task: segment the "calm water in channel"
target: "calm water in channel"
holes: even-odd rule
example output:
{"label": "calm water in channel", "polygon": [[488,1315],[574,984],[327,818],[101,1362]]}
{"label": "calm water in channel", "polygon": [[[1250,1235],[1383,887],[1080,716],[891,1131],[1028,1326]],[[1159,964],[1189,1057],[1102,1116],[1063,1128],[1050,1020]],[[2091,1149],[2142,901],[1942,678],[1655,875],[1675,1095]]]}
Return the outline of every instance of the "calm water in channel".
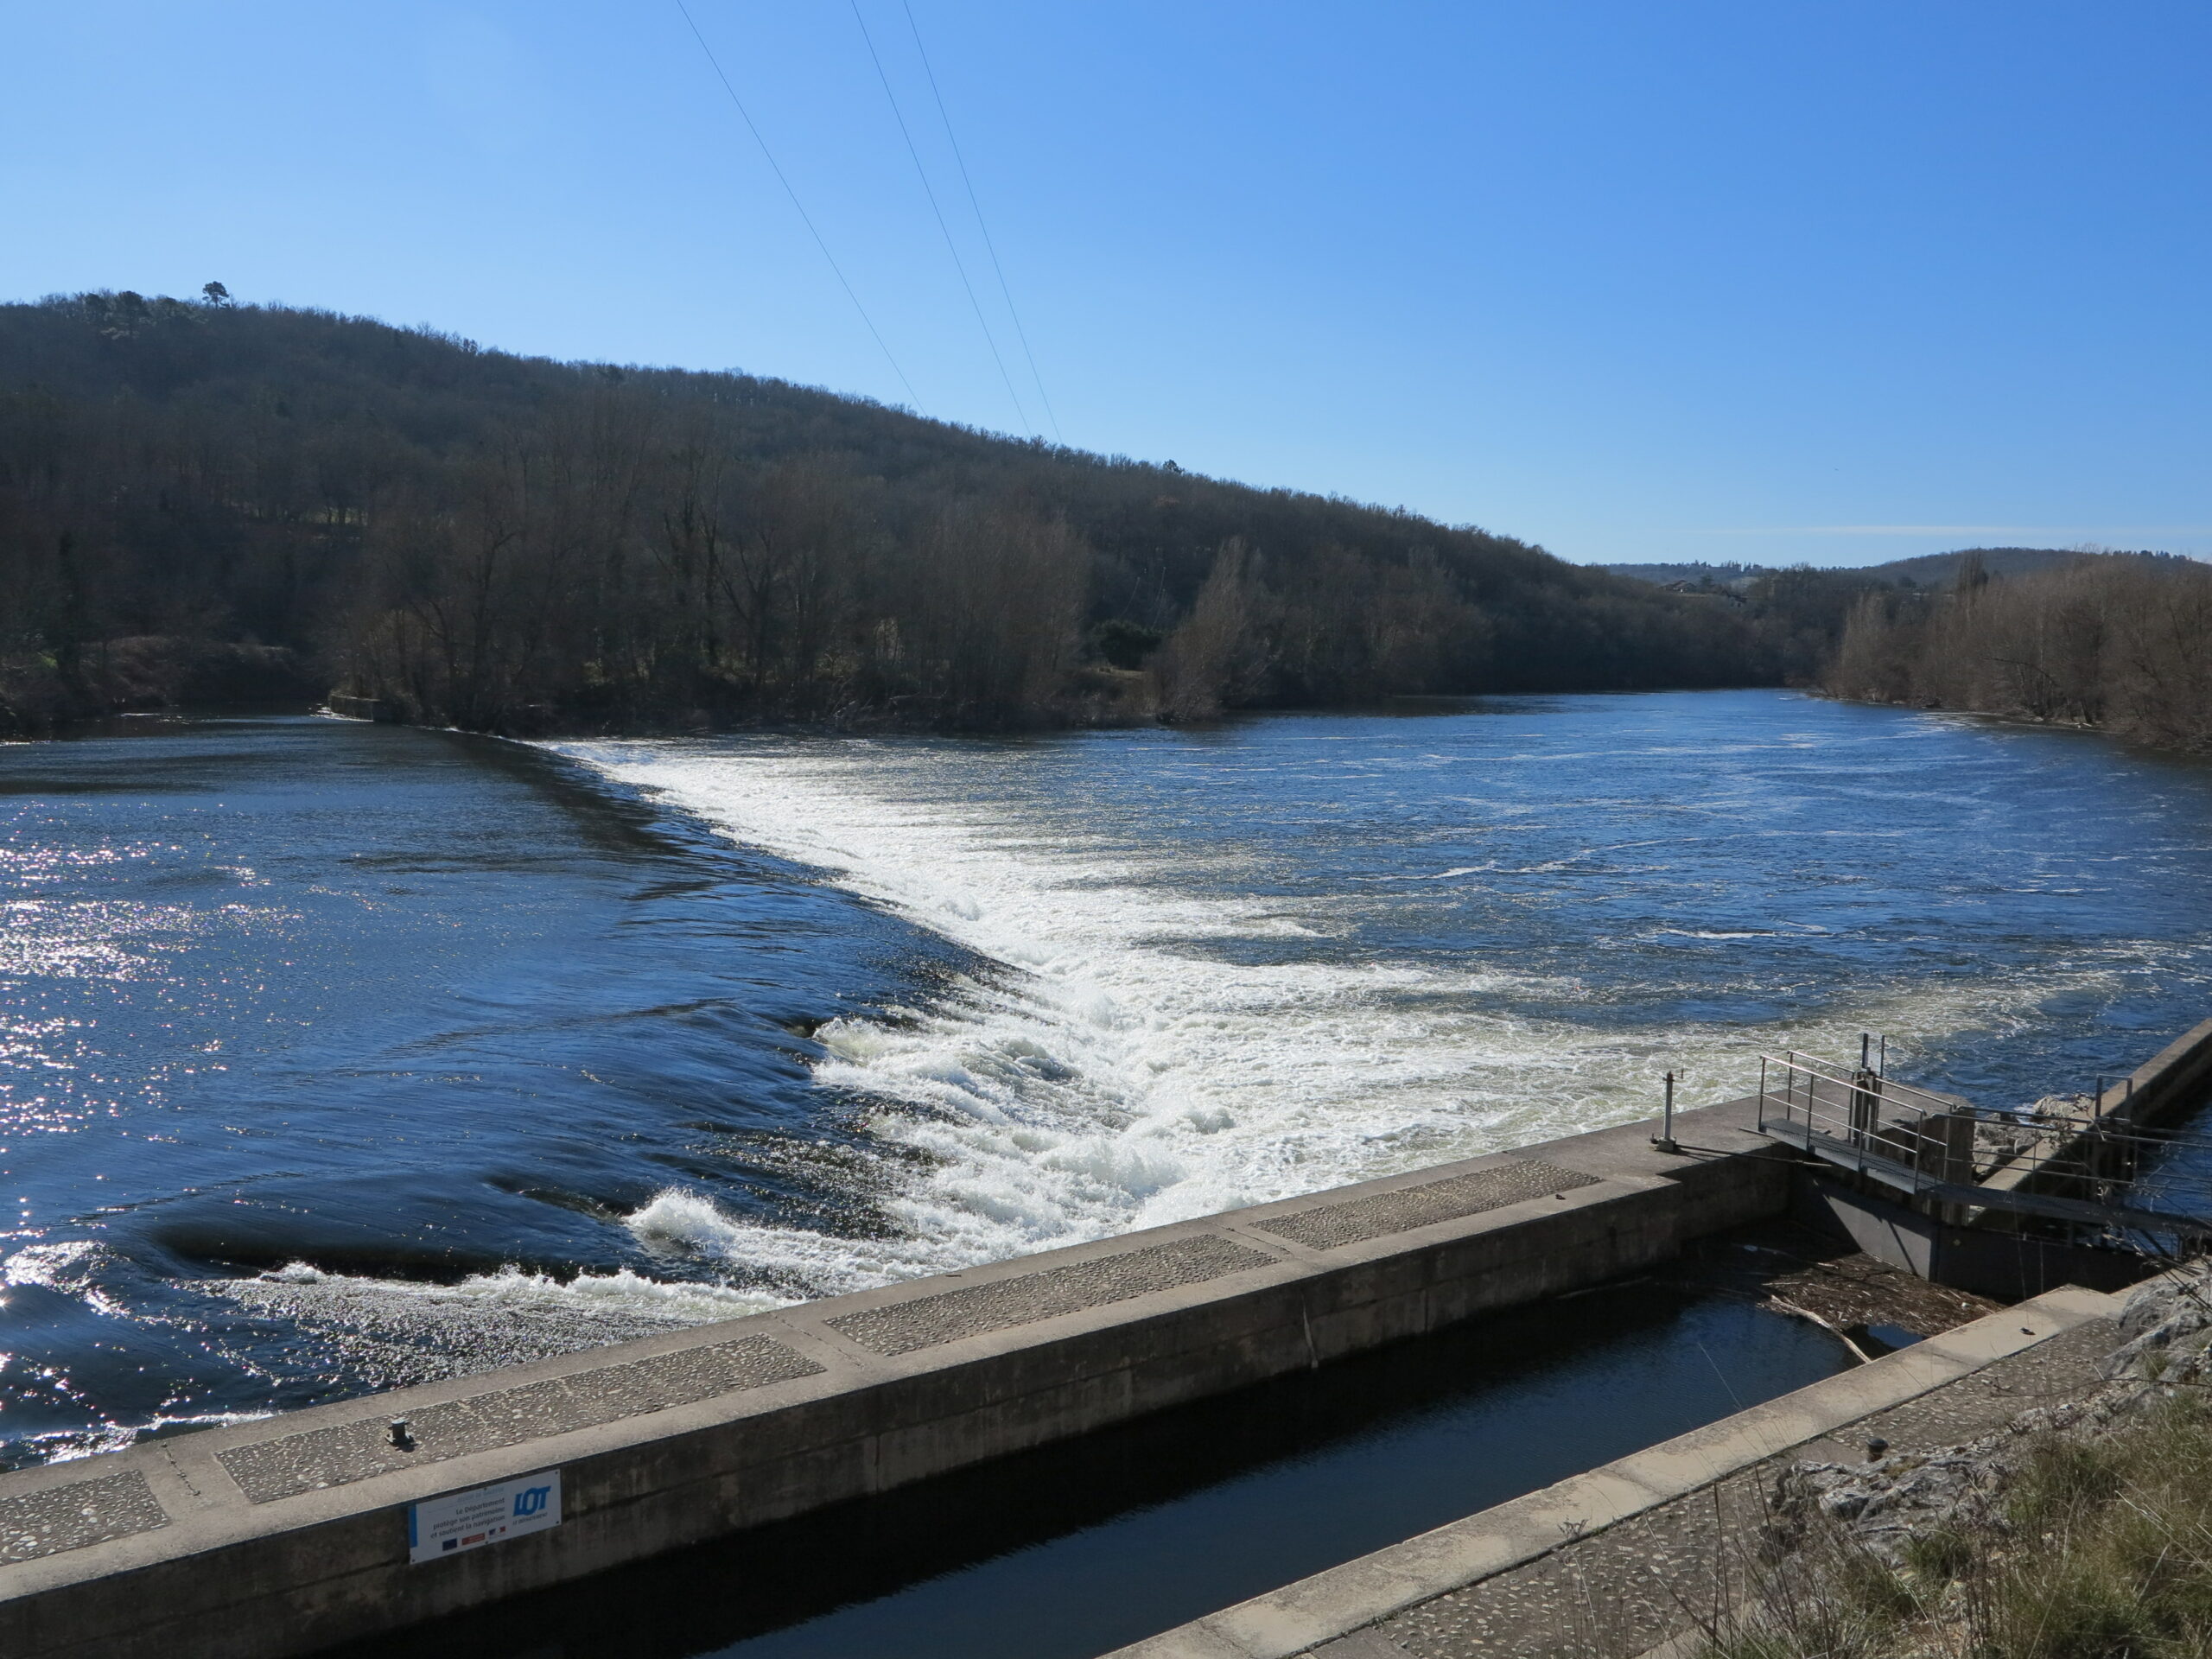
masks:
{"label": "calm water in channel", "polygon": [[748,738],[538,747],[309,718],[144,720],[67,742],[0,747],[0,1164],[10,1207],[0,1330],[0,1441],[21,1462],[1096,1236],[1649,1114],[1662,1069],[1686,1068],[1693,1100],[1742,1092],[1764,1046],[1853,1053],[1860,1030],[1888,1033],[1894,1071],[1994,1104],[2021,1103],[2132,1065],[2204,1013],[2212,968],[2212,772],[2083,739],[1760,692],[1522,700],[1021,741]]}
{"label": "calm water in channel", "polygon": [[334,1659],[472,1659],[490,1651],[543,1659],[1086,1659],[1586,1470],[1847,1368],[1852,1363],[1830,1335],[1758,1308],[1744,1293],[1779,1262],[1716,1240],[1696,1270],[1674,1283],[1643,1280],[1478,1322],[1219,1399],[582,1581],[331,1656]]}

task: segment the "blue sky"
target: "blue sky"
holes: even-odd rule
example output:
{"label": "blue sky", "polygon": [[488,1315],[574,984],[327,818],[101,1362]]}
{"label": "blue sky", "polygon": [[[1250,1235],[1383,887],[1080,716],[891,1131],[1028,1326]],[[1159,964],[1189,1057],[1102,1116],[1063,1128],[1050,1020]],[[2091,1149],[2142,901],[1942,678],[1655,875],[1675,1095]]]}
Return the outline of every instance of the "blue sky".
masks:
{"label": "blue sky", "polygon": [[[1329,491],[1527,537],[1570,558],[1866,562],[1974,543],[2212,549],[2207,467],[2212,10],[2200,3],[1699,3],[1233,4],[911,3],[1064,439],[1258,483]],[[0,74],[0,297],[109,287],[188,295],[215,277],[238,294],[432,324],[525,353],[752,370],[901,403],[911,400],[741,122],[677,4],[134,4],[10,5]],[[927,414],[1014,431],[1051,428],[1005,308],[899,0],[858,1],[1023,405],[1017,410],[938,227],[849,0],[688,0],[692,14]]]}

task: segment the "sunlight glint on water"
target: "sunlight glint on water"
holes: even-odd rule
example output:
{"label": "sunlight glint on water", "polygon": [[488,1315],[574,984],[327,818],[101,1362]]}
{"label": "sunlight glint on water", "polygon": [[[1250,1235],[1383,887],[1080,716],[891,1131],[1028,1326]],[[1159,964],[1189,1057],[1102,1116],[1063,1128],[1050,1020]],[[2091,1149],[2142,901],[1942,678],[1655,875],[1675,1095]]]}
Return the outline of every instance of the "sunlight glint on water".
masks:
{"label": "sunlight glint on water", "polygon": [[1991,1104],[2018,1103],[2129,1068],[2204,1014],[2212,933],[2212,773],[2098,741],[1762,692],[1568,698],[1013,739],[746,737],[531,747],[457,734],[277,717],[135,721],[68,742],[0,747],[0,1161],[14,1215],[0,1233],[0,1461],[80,1454],[158,1427],[216,1421],[519,1361],[1649,1116],[1663,1069],[1687,1070],[1693,1103],[1743,1091],[1764,1047],[1853,1054],[1862,1029],[1885,1033],[1900,1073]]}

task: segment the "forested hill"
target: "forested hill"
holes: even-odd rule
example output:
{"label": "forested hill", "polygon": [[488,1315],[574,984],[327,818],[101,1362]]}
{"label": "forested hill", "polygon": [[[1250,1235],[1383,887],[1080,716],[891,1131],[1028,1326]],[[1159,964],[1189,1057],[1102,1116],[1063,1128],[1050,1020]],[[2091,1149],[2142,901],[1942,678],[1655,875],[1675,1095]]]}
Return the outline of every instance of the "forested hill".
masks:
{"label": "forested hill", "polygon": [[1816,645],[1781,621],[1567,564],[1514,539],[1315,494],[1250,488],[1149,464],[1006,439],[772,379],[521,359],[451,337],[325,313],[99,293],[0,308],[0,721],[20,730],[74,711],[166,696],[339,685],[423,719],[496,730],[696,727],[761,717],[982,726],[1139,717],[1201,717],[1225,706],[1321,705],[1391,694],[1694,686],[1766,682],[1811,670]]}

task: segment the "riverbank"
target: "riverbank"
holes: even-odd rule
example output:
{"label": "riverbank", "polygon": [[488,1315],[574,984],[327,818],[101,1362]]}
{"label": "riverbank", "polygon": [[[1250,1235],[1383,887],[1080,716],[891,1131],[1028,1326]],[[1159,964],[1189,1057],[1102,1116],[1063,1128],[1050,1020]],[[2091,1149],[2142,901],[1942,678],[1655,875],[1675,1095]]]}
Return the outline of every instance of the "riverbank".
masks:
{"label": "riverbank", "polygon": [[2124,554],[2082,556],[2064,566],[1993,577],[1975,565],[1962,568],[1949,591],[1874,592],[1859,600],[1821,678],[1835,694],[1878,702],[2087,727],[2152,748],[2199,755],[2212,751],[2212,675],[2207,672],[2203,643],[2212,627],[2212,567],[2189,557]]}
{"label": "riverbank", "polygon": [[1894,1440],[1875,1458],[1801,1460],[1781,1475],[1769,1495],[1756,1571],[1692,1644],[1709,1659],[1938,1659],[1967,1650],[1993,1659],[2038,1659],[2048,1655],[2196,1656],[2212,1637],[2212,1568],[2202,1544],[2212,1533],[2212,1411],[2203,1390],[2212,1376],[2212,1271],[2201,1263],[2165,1275],[2130,1296],[2118,1319],[2086,1329],[2063,1363],[2037,1370],[2022,1410],[1999,1424],[1959,1421],[1951,1443],[1930,1447]]}
{"label": "riverbank", "polygon": [[197,706],[245,704],[302,706],[320,698],[326,678],[311,662],[289,648],[149,634],[105,640],[82,646],[67,663],[44,655],[0,658],[0,740],[44,738],[67,734],[72,726],[124,713],[178,710]]}
{"label": "riverbank", "polygon": [[1833,702],[1866,708],[1896,709],[1916,715],[1948,715],[2000,730],[2069,734],[2101,739],[2125,751],[2152,758],[2201,762],[2212,753],[2212,747],[2159,741],[2114,729],[2094,721],[2058,716],[2040,717],[2014,709],[1988,707],[1952,706],[1936,701],[1917,702],[1847,695],[1814,686],[1806,693]]}

